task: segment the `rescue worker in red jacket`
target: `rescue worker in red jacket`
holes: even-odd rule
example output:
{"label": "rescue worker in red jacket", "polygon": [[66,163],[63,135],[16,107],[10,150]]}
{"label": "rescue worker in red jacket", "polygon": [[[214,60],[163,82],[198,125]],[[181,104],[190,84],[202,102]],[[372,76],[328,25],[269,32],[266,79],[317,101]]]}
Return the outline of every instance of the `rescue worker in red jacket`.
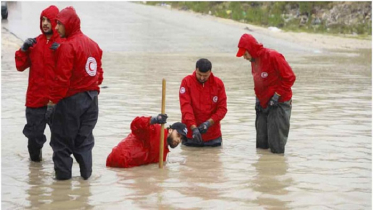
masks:
{"label": "rescue worker in red jacket", "polygon": [[73,7],[68,7],[60,11],[56,18],[57,24],[56,29],[61,37],[65,37],[66,41],[59,46],[54,46],[57,54],[56,69],[56,75],[52,89],[50,98],[52,107],[56,104],[53,116],[53,120],[51,144],[53,151],[53,157],[56,179],[61,180],[71,179],[72,174],[71,172],[73,161],[70,154],[73,154],[80,167],[80,174],[83,179],[87,179],[91,176],[92,170],[92,149],[94,145],[94,140],[93,131],[98,119],[98,95],[100,90],[99,85],[103,82],[102,57],[102,51],[98,44],[82,33],[80,26],[80,20]]}
{"label": "rescue worker in red jacket", "polygon": [[[160,114],[155,117],[136,117],[131,124],[131,133],[117,145],[107,157],[106,166],[111,167],[117,167],[126,168],[159,162],[159,146],[161,127],[159,124],[165,124],[167,119],[167,114]],[[168,146],[175,148],[187,134],[187,129],[185,125],[179,122],[175,122],[168,129],[164,129],[164,151],[163,158],[164,162],[169,151]]]}
{"label": "rescue worker in red jacket", "polygon": [[198,147],[209,146],[221,146],[222,142],[222,136],[220,122],[225,116],[227,112],[227,98],[224,85],[221,79],[215,77],[211,71],[212,67],[211,62],[207,59],[201,58],[196,63],[196,68],[193,74],[187,76],[182,80],[179,92],[179,98],[182,117],[182,123],[186,124],[188,131],[187,139],[181,143],[184,145]]}
{"label": "rescue worker in red jacket", "polygon": [[28,149],[31,161],[35,161],[38,162],[42,160],[42,148],[46,140],[46,136],[43,134],[47,123],[51,126],[48,121],[49,113],[47,110],[47,106],[49,99],[50,89],[54,74],[55,54],[50,48],[53,42],[59,43],[62,41],[55,29],[56,24],[54,20],[60,10],[56,6],[52,5],[41,12],[40,19],[40,29],[42,33],[35,38],[28,38],[19,50],[15,52],[15,63],[18,71],[23,71],[29,67],[29,76],[28,87],[26,97],[26,117],[27,123],[23,129],[23,133],[28,139]]}
{"label": "rescue worker in red jacket", "polygon": [[252,73],[254,80],[254,88],[256,96],[256,103],[255,107],[256,113],[256,119],[255,123],[257,135],[256,136],[256,148],[266,149],[270,148],[272,153],[284,153],[290,127],[290,120],[292,105],[292,92],[291,88],[295,81],[296,77],[283,55],[276,51],[271,49],[265,48],[250,34],[242,35],[238,44],[239,49],[236,56],[239,57],[243,57],[251,62]]}

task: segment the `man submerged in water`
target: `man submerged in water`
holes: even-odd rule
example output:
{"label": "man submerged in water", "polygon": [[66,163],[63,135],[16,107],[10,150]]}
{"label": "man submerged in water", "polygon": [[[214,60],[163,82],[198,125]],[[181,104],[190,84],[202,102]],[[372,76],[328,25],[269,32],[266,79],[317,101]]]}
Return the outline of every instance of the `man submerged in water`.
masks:
{"label": "man submerged in water", "polygon": [[[131,133],[117,145],[107,157],[106,166],[112,167],[128,168],[153,163],[159,162],[160,138],[161,127],[160,124],[166,124],[167,114],[159,114],[158,116],[152,117],[136,117],[131,124]],[[182,140],[186,137],[188,131],[184,123],[176,122],[169,127],[163,130],[164,134],[164,148],[163,161],[165,161],[169,151],[168,146],[172,148],[177,147]]]}

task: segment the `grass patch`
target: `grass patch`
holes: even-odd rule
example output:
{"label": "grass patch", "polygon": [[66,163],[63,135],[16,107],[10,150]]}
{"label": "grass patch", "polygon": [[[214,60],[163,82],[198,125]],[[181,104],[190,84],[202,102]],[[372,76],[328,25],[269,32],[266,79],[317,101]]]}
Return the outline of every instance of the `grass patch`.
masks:
{"label": "grass patch", "polygon": [[[367,36],[371,36],[372,32],[372,24],[371,17],[366,15],[367,8],[371,10],[371,2],[210,2],[165,2],[154,1],[145,3],[149,5],[160,5],[164,4],[171,5],[171,7],[183,10],[191,10],[198,13],[213,15],[217,17],[225,18],[247,23],[264,27],[277,27],[286,31],[303,32],[329,34],[350,34],[361,37]],[[334,24],[333,16],[336,12],[337,16]],[[329,14],[331,17],[327,18],[322,17]],[[341,21],[341,16],[346,19]]]}

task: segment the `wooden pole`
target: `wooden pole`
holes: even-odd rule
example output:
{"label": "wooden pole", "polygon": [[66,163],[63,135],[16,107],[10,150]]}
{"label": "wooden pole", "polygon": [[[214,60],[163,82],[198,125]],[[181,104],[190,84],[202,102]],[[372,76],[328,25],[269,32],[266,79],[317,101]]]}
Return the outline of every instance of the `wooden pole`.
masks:
{"label": "wooden pole", "polygon": [[[159,168],[162,169],[163,167],[163,163],[164,145],[164,124],[161,124],[160,140],[159,157]],[[165,114],[165,105],[166,87],[166,81],[164,78],[162,81],[162,101],[161,114]]]}

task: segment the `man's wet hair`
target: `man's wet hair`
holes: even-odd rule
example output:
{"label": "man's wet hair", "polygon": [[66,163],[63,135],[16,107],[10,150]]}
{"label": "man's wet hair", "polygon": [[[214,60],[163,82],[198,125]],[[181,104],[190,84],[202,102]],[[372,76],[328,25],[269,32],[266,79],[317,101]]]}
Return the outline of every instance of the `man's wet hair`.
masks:
{"label": "man's wet hair", "polygon": [[196,69],[197,67],[199,71],[205,73],[211,70],[212,69],[212,65],[211,63],[208,59],[202,58],[200,59],[196,62]]}

